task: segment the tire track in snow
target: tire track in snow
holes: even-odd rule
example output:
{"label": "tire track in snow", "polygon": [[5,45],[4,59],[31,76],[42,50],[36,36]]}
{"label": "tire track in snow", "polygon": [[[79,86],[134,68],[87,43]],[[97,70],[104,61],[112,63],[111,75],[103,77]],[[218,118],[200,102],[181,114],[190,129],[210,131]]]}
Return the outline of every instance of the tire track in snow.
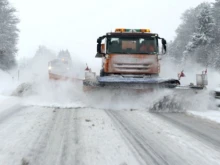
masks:
{"label": "tire track in snow", "polygon": [[215,123],[211,123],[201,119],[194,117],[188,115],[184,113],[159,113],[154,115],[158,116],[163,119],[180,128],[193,136],[197,139],[209,145],[211,145],[211,147],[216,149],[218,152],[220,149],[220,125],[219,125]]}
{"label": "tire track in snow", "polygon": [[[136,141],[137,140],[155,157],[160,164],[169,164],[190,165],[205,164],[203,165],[215,164],[219,164],[220,157],[219,152],[216,148],[208,146],[207,144],[202,141],[197,139],[182,129],[171,123],[166,120],[161,119],[160,117],[148,112],[132,111],[134,112],[126,111],[112,111],[110,110],[106,112],[112,116],[115,123],[125,140],[127,140],[129,145],[133,147],[139,155],[144,154],[145,158],[141,157],[145,162],[145,164],[154,164],[148,162],[147,155],[151,160],[152,156],[148,156],[148,153],[143,150]],[[128,141],[127,139],[132,139]]]}
{"label": "tire track in snow", "polygon": [[122,134],[123,137],[128,141],[129,145],[131,145],[135,153],[133,154],[137,154],[136,157],[140,163],[141,164],[164,165],[170,165],[165,158],[160,155],[149,143],[147,143],[148,138],[147,140],[142,134],[142,133],[137,130],[128,122],[124,120],[124,118],[119,115],[120,114],[110,110],[106,110],[106,112],[109,116],[114,122]]}
{"label": "tire track in snow", "polygon": [[72,109],[62,109],[62,111],[68,111],[66,114],[66,120],[65,131],[63,139],[63,147],[62,147],[60,160],[58,164],[66,165],[71,164],[74,162],[76,162],[73,164],[78,164],[79,160],[79,156],[77,150],[78,150],[79,134],[80,126],[79,128],[78,117],[78,109],[80,108],[76,108]]}
{"label": "tire track in snow", "polygon": [[[34,147],[35,152],[31,154],[32,155],[34,155],[34,157],[30,158],[31,165],[37,165],[41,164],[43,165],[60,164],[64,165],[71,164],[74,162],[77,162],[77,158],[78,159],[76,150],[77,150],[78,137],[77,132],[78,132],[77,115],[77,111],[79,110],[73,109],[55,109],[55,115],[54,115],[52,120],[43,131],[36,140],[35,146]],[[28,157],[30,157],[30,154],[29,155]]]}
{"label": "tire track in snow", "polygon": [[[31,149],[30,149],[28,153],[24,158],[26,160],[32,164],[34,164],[38,162],[41,154],[45,148],[46,146],[46,141],[50,133],[50,131],[53,127],[54,121],[57,120],[58,116],[58,113],[53,113],[49,119],[48,117],[48,121],[44,129],[43,128],[41,132],[39,132],[38,137],[37,135],[35,139],[32,143]],[[49,111],[55,111],[55,109],[53,108]],[[47,109],[49,110],[49,108]]]}
{"label": "tire track in snow", "polygon": [[[34,106],[29,106],[21,107],[20,105],[20,110],[16,109],[14,113],[12,113],[14,110],[11,111],[12,115],[7,115],[9,116],[1,125],[0,123],[1,129],[0,133],[1,143],[1,157],[0,155],[1,162],[7,162],[7,164],[14,164],[23,160],[21,159],[23,158],[29,162],[41,151],[39,148],[43,148],[42,143],[38,143],[46,137],[47,132],[46,132],[54,115],[53,114],[53,109],[47,110],[47,109],[32,107]],[[45,127],[45,130],[41,129]]]}

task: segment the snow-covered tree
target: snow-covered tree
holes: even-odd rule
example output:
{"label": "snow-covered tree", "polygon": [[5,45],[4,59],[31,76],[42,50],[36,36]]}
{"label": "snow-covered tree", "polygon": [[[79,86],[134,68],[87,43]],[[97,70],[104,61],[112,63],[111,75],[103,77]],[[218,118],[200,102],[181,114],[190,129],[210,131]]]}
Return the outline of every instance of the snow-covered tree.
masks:
{"label": "snow-covered tree", "polygon": [[51,50],[46,47],[47,46],[41,45],[40,45],[37,50],[35,54],[34,58],[43,58],[47,59],[45,58],[50,59],[54,59],[55,57],[55,53]]}
{"label": "snow-covered tree", "polygon": [[191,8],[191,9],[186,10],[183,14],[181,18],[182,22],[179,26],[177,30],[176,31],[177,36],[176,37],[174,41],[170,42],[168,46],[169,48],[169,55],[174,57],[179,61],[182,59],[183,53],[185,49],[185,47],[191,38],[191,35],[195,32],[196,26],[196,9]]}
{"label": "snow-covered tree", "polygon": [[214,1],[212,10],[213,14],[214,19],[215,18],[217,26],[218,25],[220,25],[220,11],[219,13],[220,9],[220,0],[215,0],[215,3]]}
{"label": "snow-covered tree", "polygon": [[17,25],[19,22],[19,20],[16,15],[16,10],[9,4],[8,0],[0,0],[0,68],[5,70],[8,69],[12,68],[16,63],[15,56],[17,51],[16,44],[17,46],[18,35],[19,29],[18,31]]}
{"label": "snow-covered tree", "polygon": [[63,51],[65,50],[61,50],[58,54],[58,58],[60,58],[65,57],[71,59],[71,56],[69,51],[67,50]]}
{"label": "snow-covered tree", "polygon": [[[193,33],[192,38],[188,43],[186,47],[186,51],[184,52],[184,56],[186,56],[189,54],[196,56],[196,58],[199,63],[208,64],[211,55],[211,51],[213,46],[212,44],[214,40],[214,30],[216,25],[215,24],[214,19],[211,12],[211,5],[208,3],[203,3],[197,7],[198,11],[197,18],[196,31]],[[195,53],[195,49],[197,49],[198,48],[202,50],[203,51],[199,51],[199,54]]]}
{"label": "snow-covered tree", "polygon": [[214,63],[216,68],[220,68],[220,0],[215,0],[215,2],[211,4],[213,4],[212,11],[212,13],[216,23],[215,32],[215,39],[214,41],[215,43],[213,47],[213,55]]}
{"label": "snow-covered tree", "polygon": [[215,0],[215,2],[213,4],[212,10],[212,14],[215,20],[216,24],[215,33],[216,33],[215,42],[218,43],[220,42],[220,0]]}
{"label": "snow-covered tree", "polygon": [[44,66],[47,66],[49,61],[50,61],[56,58],[56,54],[51,50],[49,49],[45,46],[41,45],[42,46],[39,46],[35,54],[35,55],[31,61],[29,65],[30,65],[34,66],[35,64],[37,69],[39,67],[39,63],[40,64]]}
{"label": "snow-covered tree", "polygon": [[217,59],[216,56],[216,50],[218,50],[216,46],[216,42],[215,42],[218,35],[217,36],[216,27],[216,22],[213,16],[213,11],[210,3],[203,3],[194,8],[192,8],[188,10],[183,14],[182,18],[182,22],[176,31],[177,35],[173,42],[170,43],[169,55],[175,57],[179,62],[180,60],[183,64],[187,59],[189,60],[193,60],[201,64],[202,64],[206,65],[215,62],[215,64]]}
{"label": "snow-covered tree", "polygon": [[203,46],[209,44],[211,44],[214,39],[214,28],[215,26],[214,19],[211,13],[211,7],[209,3],[204,3],[199,6],[199,8],[200,10],[197,16],[197,19],[196,32],[193,34],[192,39],[186,47],[187,51],[191,51],[198,47],[199,46]]}
{"label": "snow-covered tree", "polygon": [[48,67],[48,63],[56,58],[56,53],[55,53],[51,50],[45,46],[44,45],[40,45],[42,46],[39,46],[33,58],[29,61],[28,60],[28,64],[25,66],[29,69],[28,70],[32,72],[32,74],[40,76],[45,75],[43,76],[47,76]]}

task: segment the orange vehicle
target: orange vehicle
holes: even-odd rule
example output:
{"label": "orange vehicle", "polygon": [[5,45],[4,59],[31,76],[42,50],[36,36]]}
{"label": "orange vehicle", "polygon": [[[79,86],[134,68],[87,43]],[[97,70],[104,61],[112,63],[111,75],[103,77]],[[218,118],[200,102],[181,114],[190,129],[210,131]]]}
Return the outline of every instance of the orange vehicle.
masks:
{"label": "orange vehicle", "polygon": [[159,57],[159,40],[162,40],[163,53],[167,52],[166,51],[166,40],[160,37],[155,33],[151,33],[149,29],[116,29],[115,32],[108,33],[104,36],[98,38],[97,43],[97,51],[96,58],[102,58],[102,67],[100,71],[100,75],[97,77],[95,82],[90,80],[84,79],[84,86],[91,86],[95,84],[95,86],[116,87],[122,87],[131,86],[138,89],[143,88],[150,86],[158,86],[175,87],[180,84],[179,80],[173,79],[163,79],[159,77],[160,70]]}
{"label": "orange vehicle", "polygon": [[56,59],[53,60],[48,62],[48,69],[49,79],[54,80],[67,80],[72,79],[73,75],[73,63],[70,55],[68,51],[60,51]]}
{"label": "orange vehicle", "polygon": [[[134,31],[130,32],[124,31],[127,29],[116,29],[116,33],[111,33],[107,35],[107,43],[102,46],[104,50],[98,50],[99,54],[95,57],[103,57],[103,68],[101,72],[100,76],[103,76],[111,74],[116,74],[125,75],[129,74],[136,75],[144,75],[142,76],[151,75],[158,75],[160,71],[160,68],[158,56],[158,40],[159,38],[157,34],[149,33],[148,29],[144,30],[140,29],[140,32]],[[165,39],[164,41],[164,47],[165,49]],[[104,49],[105,47],[106,45],[106,49]]]}
{"label": "orange vehicle", "polygon": [[[164,79],[159,76],[160,70],[159,55],[166,53],[166,41],[164,38],[160,38],[158,34],[150,32],[150,29],[128,29],[120,28],[115,30],[115,32],[110,32],[105,35],[98,38],[97,41],[97,51],[96,58],[102,58],[102,67],[100,71],[100,75],[96,77],[95,73],[90,72],[86,72],[85,78],[83,81],[84,88],[102,87],[107,88],[126,88],[143,89],[151,87],[175,88],[180,86],[180,81],[177,79]],[[161,44],[162,49],[161,53],[159,53],[160,46]]]}

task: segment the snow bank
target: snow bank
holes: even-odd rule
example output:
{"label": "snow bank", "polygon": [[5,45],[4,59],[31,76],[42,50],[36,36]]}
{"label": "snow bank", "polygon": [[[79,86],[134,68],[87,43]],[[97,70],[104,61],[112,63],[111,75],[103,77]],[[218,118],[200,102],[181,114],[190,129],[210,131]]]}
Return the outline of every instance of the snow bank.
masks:
{"label": "snow bank", "polygon": [[29,95],[33,94],[33,93],[32,89],[33,85],[32,83],[23,83],[21,84],[13,91],[11,95],[14,96],[19,96],[20,97]]}
{"label": "snow bank", "polygon": [[9,98],[10,97],[0,95],[0,103],[5,100]]}
{"label": "snow bank", "polygon": [[21,100],[19,98],[10,96],[4,96],[0,95],[0,108],[1,106],[0,111],[0,113],[4,111],[9,109],[10,108],[18,106],[22,104]]}
{"label": "snow bank", "polygon": [[205,111],[201,112],[203,113],[196,111],[188,111],[187,114],[192,115],[196,117],[197,117],[207,120],[218,123],[220,124],[220,111],[212,110],[209,110]]}
{"label": "snow bank", "polygon": [[1,79],[0,84],[0,112],[2,112],[8,109],[18,105],[21,104],[21,100],[19,98],[11,96],[11,94],[16,88],[18,84],[18,82],[15,77],[13,71],[7,72],[0,70],[0,75]]}
{"label": "snow bank", "polygon": [[0,75],[1,79],[0,84],[0,95],[10,95],[13,90],[15,89],[18,84],[17,80],[16,79],[14,74],[9,72],[7,72],[0,70]]}

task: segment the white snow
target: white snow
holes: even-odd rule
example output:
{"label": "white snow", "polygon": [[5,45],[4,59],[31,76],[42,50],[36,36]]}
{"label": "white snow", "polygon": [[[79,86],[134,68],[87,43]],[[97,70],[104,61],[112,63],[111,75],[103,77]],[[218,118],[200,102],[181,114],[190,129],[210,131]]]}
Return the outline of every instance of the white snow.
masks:
{"label": "white snow", "polygon": [[16,74],[14,71],[10,72],[7,72],[0,70],[0,79],[1,77],[0,86],[0,95],[10,95],[13,90],[17,87],[18,83],[17,79]]}
{"label": "white snow", "polygon": [[187,111],[188,114],[191,115],[207,120],[218,123],[220,124],[220,110],[216,111],[218,110],[207,110],[202,112],[194,111]]}
{"label": "white snow", "polygon": [[[7,110],[11,108],[20,106],[22,104],[22,100],[19,98],[13,97],[1,96],[0,94],[0,113],[4,112],[3,113],[7,112]],[[0,118],[1,116],[3,114],[0,114]]]}
{"label": "white snow", "polygon": [[195,165],[200,164],[219,164],[220,155],[217,150],[211,148],[197,139],[191,136],[181,129],[174,126],[170,123],[165,120],[162,120],[153,114],[147,113],[143,111],[134,111],[133,113],[127,112],[122,112],[124,117],[128,118],[131,124],[136,125],[136,129],[144,134],[149,137],[148,142],[150,144],[158,145],[157,147],[162,151],[167,151],[169,154],[169,150],[176,154],[171,154],[170,157],[174,157],[180,154],[183,161],[190,162],[189,164]]}
{"label": "white snow", "polygon": [[[145,127],[144,121],[148,120],[150,130],[145,130],[147,133],[160,132],[160,134],[152,135],[159,141],[162,133],[167,139],[161,143],[171,150],[174,145],[175,149],[184,153],[185,158],[196,153],[197,159],[201,158],[201,162],[208,162],[210,158],[214,163],[218,157],[218,153],[196,141],[186,134],[166,123],[158,120],[146,112],[153,104],[164,96],[168,95],[172,95],[172,92],[166,90],[157,92],[152,94],[146,93],[137,93],[120,90],[108,91],[99,91],[91,93],[84,93],[82,89],[82,83],[73,84],[72,82],[56,82],[48,81],[45,71],[42,76],[33,76],[32,71],[24,71],[19,82],[11,77],[10,74],[0,71],[0,77],[2,74],[2,80],[0,84],[0,162],[4,164],[19,164],[22,158],[27,158],[29,162],[37,159],[35,155],[41,154],[42,149],[48,156],[46,162],[55,161],[57,154],[61,154],[59,147],[63,145],[71,147],[70,151],[72,155],[77,154],[80,159],[82,164],[106,164],[107,161],[110,164],[138,164],[133,154],[118,132],[114,124],[106,114],[103,109],[112,109],[117,111],[138,109],[136,118],[130,113],[128,113],[133,122]],[[184,98],[183,100],[192,101],[192,110],[188,110],[187,113],[204,119],[220,123],[220,111],[214,110],[209,110],[208,103],[208,96],[199,94],[194,97]],[[71,123],[71,129],[68,125],[68,113],[76,110],[80,109],[76,121],[80,126],[80,130],[77,134],[79,139],[79,144],[76,148],[73,143],[69,143],[68,138],[76,138],[76,132],[71,132],[75,123]],[[32,82],[31,92],[26,96],[22,98],[9,96],[20,83],[28,81]],[[208,76],[213,80],[208,88],[213,90],[220,81],[219,75],[216,71]],[[166,76],[173,77],[179,69],[172,70],[167,67],[162,74]],[[187,76],[184,82],[189,82],[196,72],[196,68],[191,75],[187,69]],[[210,151],[213,155],[208,153],[202,158],[203,150]],[[69,128],[68,135],[64,135],[64,130]],[[193,158],[189,158],[194,164],[196,160]],[[75,116],[70,116],[72,120]],[[61,145],[58,147],[54,144]],[[38,75],[41,75],[39,70]]]}
{"label": "white snow", "polygon": [[[79,161],[83,164],[89,164],[100,165],[107,164],[105,165],[120,164],[139,164],[135,158],[134,155],[127,144],[122,138],[111,120],[103,110],[89,109],[81,109],[79,115],[79,119],[82,121],[88,120],[90,122],[81,122],[83,131],[79,131],[79,136],[81,137],[78,141],[82,142],[80,148],[79,156],[83,156],[86,158]],[[103,158],[103,154],[106,155]]]}
{"label": "white snow", "polygon": [[[114,127],[112,122],[102,110],[88,109],[80,109],[77,116],[74,116],[74,109],[68,110],[61,109],[56,111],[52,108],[34,107],[15,107],[14,109],[10,109],[10,116],[6,115],[6,117],[1,118],[2,113],[0,113],[0,118],[2,122],[0,125],[0,163],[9,165],[20,164],[23,158],[32,164],[46,164],[62,164],[62,162],[69,162],[69,164],[74,162],[74,159],[82,164],[92,164],[96,165],[109,164],[122,164],[125,162],[133,164],[138,164],[133,154]],[[63,152],[68,152],[67,155],[58,157],[61,153],[63,147],[66,147]],[[77,145],[74,140],[76,137],[78,140]],[[76,128],[79,132],[74,132]]]}
{"label": "white snow", "polygon": [[0,95],[0,103],[5,100],[9,98],[10,97]]}
{"label": "white snow", "polygon": [[217,91],[215,92],[220,92],[220,87],[219,86],[213,90]]}
{"label": "white snow", "polygon": [[0,84],[0,112],[3,112],[8,109],[21,104],[21,100],[20,98],[11,96],[11,95],[15,89],[16,89],[20,82],[17,79],[16,74],[16,70],[13,70],[9,72],[7,72],[0,70],[0,75],[1,79]]}

